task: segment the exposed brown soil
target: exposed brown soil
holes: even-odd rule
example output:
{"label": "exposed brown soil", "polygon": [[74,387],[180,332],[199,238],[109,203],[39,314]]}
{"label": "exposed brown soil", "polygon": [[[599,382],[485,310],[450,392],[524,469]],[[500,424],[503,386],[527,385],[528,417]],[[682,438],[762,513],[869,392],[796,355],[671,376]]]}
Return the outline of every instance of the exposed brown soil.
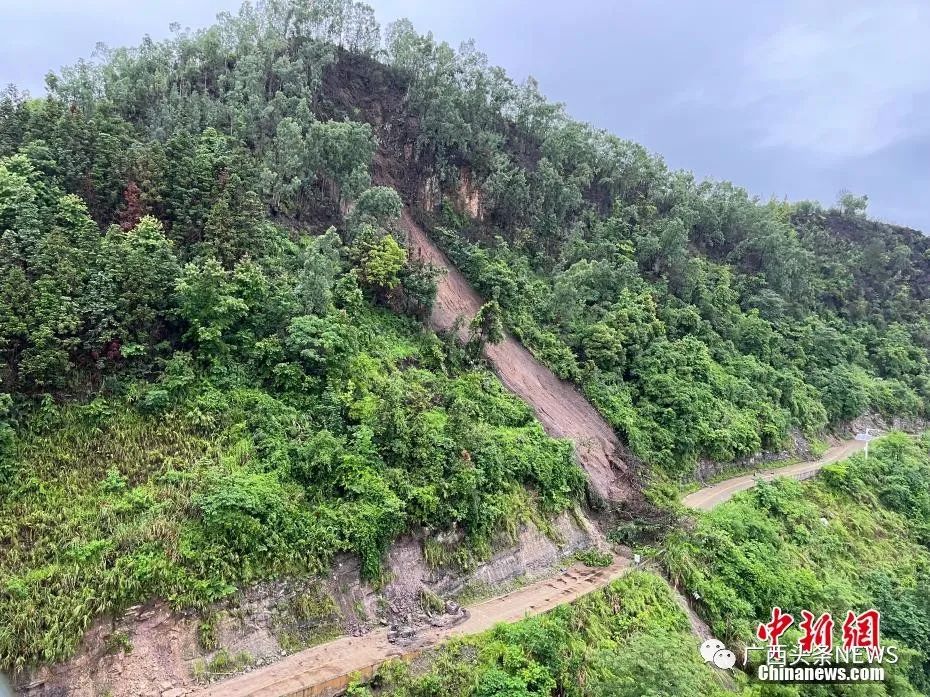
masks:
{"label": "exposed brown soil", "polygon": [[[191,656],[196,652],[196,621],[174,613],[161,602],[131,610],[116,623],[98,622],[85,636],[78,656],[64,664],[43,668],[36,672],[31,681],[21,682],[18,694],[28,697],[98,697],[103,694],[119,697],[178,697],[186,692],[182,686],[189,680]],[[114,631],[115,625],[131,643],[131,651],[109,649],[107,639]]]}
{"label": "exposed brown soil", "polygon": [[[621,502],[628,498],[632,488],[629,472],[621,456],[621,446],[612,428],[574,386],[558,377],[538,360],[514,338],[508,335],[500,344],[486,347],[486,355],[504,385],[533,408],[546,431],[554,437],[570,439],[574,442],[579,461],[587,473],[591,489],[598,498],[611,502]],[[411,253],[447,272],[439,282],[437,296],[429,322],[434,329],[444,331],[452,329],[458,316],[470,321],[483,303],[480,296],[406,211],[402,219]],[[467,330],[463,327],[460,331],[464,339]]]}

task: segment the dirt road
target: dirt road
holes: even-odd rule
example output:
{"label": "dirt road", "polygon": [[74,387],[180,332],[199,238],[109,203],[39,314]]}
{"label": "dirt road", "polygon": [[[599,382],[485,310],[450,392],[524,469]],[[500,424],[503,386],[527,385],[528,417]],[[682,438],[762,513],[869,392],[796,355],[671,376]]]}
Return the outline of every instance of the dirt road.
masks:
{"label": "dirt road", "polygon": [[682,502],[686,507],[698,510],[709,510],[729,500],[734,494],[753,487],[760,481],[770,481],[778,477],[789,477],[803,480],[812,476],[825,466],[846,458],[864,448],[865,442],[849,440],[829,449],[818,461],[804,462],[793,465],[736,477],[701,489],[685,497]]}
{"label": "dirt road", "polygon": [[[378,630],[361,637],[344,637],[292,655],[266,668],[221,682],[195,692],[192,697],[329,697],[344,689],[350,676],[356,672],[368,678],[385,661],[418,653],[452,637],[483,632],[501,622],[513,622],[528,616],[539,614],[601,588],[631,569],[629,559],[617,557],[610,567],[598,569],[575,565],[553,578],[540,581],[518,590],[480,603],[469,608],[470,615],[466,621],[451,627],[433,628],[423,632],[406,644],[396,645],[387,641],[387,629]],[[743,475],[706,488],[687,496],[683,501],[686,506],[700,510],[709,510],[727,501],[736,493],[752,487],[759,481],[784,476],[803,479],[817,473],[823,466],[841,460],[862,449],[865,443],[848,441],[828,450],[821,459],[752,475]],[[680,598],[683,607],[689,614],[694,631],[701,637],[709,632],[685,599]]]}
{"label": "dirt road", "polygon": [[194,693],[193,697],[288,697],[294,695],[319,695],[336,694],[328,689],[344,687],[349,676],[357,672],[368,676],[384,661],[424,650],[452,637],[483,632],[502,622],[513,622],[525,617],[543,613],[559,605],[570,602],[611,582],[629,570],[629,560],[618,557],[610,567],[592,568],[574,565],[556,577],[543,580],[505,595],[488,600],[470,607],[468,619],[452,627],[432,628],[418,635],[408,643],[395,645],[388,642],[386,629],[377,630],[362,637],[344,637],[292,655],[264,669],[215,684]]}
{"label": "dirt road", "polygon": [[[620,443],[611,427],[573,385],[561,379],[539,361],[513,337],[508,335],[501,343],[487,348],[486,354],[503,384],[533,408],[546,431],[554,437],[570,439],[574,442],[579,461],[587,473],[592,489],[605,501],[621,501],[627,498],[631,487],[627,468],[622,460]],[[461,330],[464,339],[467,331],[467,323],[484,303],[480,296],[406,211],[401,221],[408,234],[408,243],[411,253],[447,271],[439,283],[437,296],[430,319],[431,326],[437,330],[450,330],[459,316],[466,318],[465,329]]]}

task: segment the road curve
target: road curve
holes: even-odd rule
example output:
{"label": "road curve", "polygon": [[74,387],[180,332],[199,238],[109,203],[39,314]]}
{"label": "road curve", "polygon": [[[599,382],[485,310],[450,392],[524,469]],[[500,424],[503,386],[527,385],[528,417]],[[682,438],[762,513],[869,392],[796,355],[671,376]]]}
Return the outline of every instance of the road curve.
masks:
{"label": "road curve", "polygon": [[799,463],[785,467],[761,471],[735,477],[701,489],[684,497],[682,501],[684,506],[695,510],[708,511],[732,498],[737,493],[751,488],[761,481],[770,481],[779,477],[789,477],[801,480],[809,478],[825,466],[847,458],[865,447],[865,442],[849,440],[827,450],[819,460]]}
{"label": "road curve", "polygon": [[[502,622],[512,622],[548,611],[558,606],[575,600],[606,585],[632,569],[629,558],[616,557],[610,567],[594,569],[577,563],[553,578],[544,579],[520,589],[469,607],[468,619],[453,626],[428,628],[406,644],[398,645],[388,642],[386,629],[379,629],[361,637],[344,637],[301,651],[265,668],[199,689],[190,697],[330,697],[344,690],[353,674],[370,677],[381,664],[393,658],[409,658],[452,637],[480,633]],[[826,465],[846,458],[864,448],[864,442],[849,440],[831,448],[818,460],[736,477],[702,489],[683,498],[683,505],[696,510],[709,510],[729,500],[734,494],[752,487],[761,480],[769,481],[777,477],[810,478]]]}

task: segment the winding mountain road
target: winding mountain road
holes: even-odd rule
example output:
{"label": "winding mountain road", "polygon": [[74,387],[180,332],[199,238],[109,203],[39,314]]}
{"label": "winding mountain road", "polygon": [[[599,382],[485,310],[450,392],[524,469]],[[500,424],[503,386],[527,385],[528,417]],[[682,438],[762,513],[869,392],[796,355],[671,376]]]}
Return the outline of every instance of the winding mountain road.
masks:
{"label": "winding mountain road", "polygon": [[344,637],[298,652],[268,667],[218,683],[194,693],[195,697],[330,697],[345,689],[351,676],[356,673],[369,677],[387,660],[415,655],[452,637],[480,633],[502,622],[513,622],[548,611],[560,605],[571,602],[620,577],[630,569],[630,561],[618,556],[608,568],[591,568],[577,563],[553,578],[545,579],[504,595],[492,598],[469,607],[467,619],[453,626],[428,628],[404,644],[393,644],[388,641],[386,628],[379,629],[361,637]]}
{"label": "winding mountain road", "polygon": [[701,489],[685,497],[682,502],[685,507],[697,510],[707,511],[729,500],[737,493],[753,487],[760,481],[770,481],[778,477],[788,477],[800,480],[808,479],[816,474],[825,466],[847,458],[865,448],[866,442],[849,440],[828,449],[821,458],[815,461],[803,462],[784,467],[761,471],[735,477]]}
{"label": "winding mountain road", "polygon": [[[393,658],[411,657],[452,637],[479,633],[503,622],[512,622],[548,611],[560,605],[571,602],[610,583],[633,568],[629,559],[617,556],[609,567],[596,569],[576,564],[556,576],[469,607],[468,619],[453,626],[429,628],[402,646],[387,642],[387,629],[379,629],[361,637],[344,637],[296,653],[268,667],[221,682],[195,692],[193,697],[331,697],[343,691],[354,673],[370,678],[381,664]],[[690,508],[706,511],[726,502],[736,493],[750,488],[761,480],[769,481],[777,477],[810,478],[825,466],[846,458],[864,448],[864,443],[850,440],[831,448],[818,460],[733,478],[704,488],[683,498],[683,504]]]}

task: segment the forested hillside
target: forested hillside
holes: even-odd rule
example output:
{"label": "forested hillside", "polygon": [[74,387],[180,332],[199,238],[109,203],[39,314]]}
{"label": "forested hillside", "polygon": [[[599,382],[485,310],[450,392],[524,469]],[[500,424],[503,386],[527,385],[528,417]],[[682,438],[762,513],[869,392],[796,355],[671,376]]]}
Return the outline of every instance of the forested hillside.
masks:
{"label": "forested hillside", "polygon": [[[112,55],[99,70],[81,66],[49,80],[52,97],[35,100],[8,94],[2,105],[0,175],[0,356],[3,385],[0,478],[0,668],[66,659],[94,618],[158,596],[178,607],[204,608],[254,580],[322,570],[342,550],[360,555],[367,578],[378,579],[386,546],[405,530],[462,531],[462,555],[486,555],[493,533],[514,531],[528,518],[561,510],[582,496],[585,482],[568,444],[547,438],[529,408],[508,394],[477,360],[483,333],[468,347],[421,330],[418,321],[433,300],[435,272],[408,255],[394,227],[403,203],[392,189],[371,186],[370,166],[378,144],[369,123],[312,116],[326,109],[319,77],[338,49],[309,39],[331,17],[295,19],[296,6],[267,6],[199,35]],[[208,66],[205,51],[222,37],[230,57]],[[177,61],[182,53],[202,67],[197,77]]]}
{"label": "forested hillside", "polygon": [[[930,242],[918,232],[869,220],[863,199],[847,194],[833,209],[809,202],[761,201],[728,182],[699,181],[628,141],[576,121],[543,97],[533,79],[518,84],[469,43],[455,50],[401,20],[382,31],[368,6],[348,0],[265,0],[202,30],[128,48],[99,50],[97,58],[48,74],[46,98],[5,91],[0,109],[0,669],[65,660],[93,620],[158,596],[179,608],[202,609],[257,580],[324,571],[338,552],[358,555],[367,578],[379,579],[388,545],[406,531],[432,537],[455,529],[464,565],[489,554],[495,534],[515,539],[519,526],[585,502],[585,478],[569,443],[547,437],[530,408],[506,392],[482,359],[483,347],[509,331],[556,373],[577,385],[641,462],[641,481],[690,478],[699,458],[722,462],[785,448],[798,433],[812,439],[865,413],[920,423],[930,412]],[[425,329],[440,272],[410,252],[399,220],[406,207],[488,301],[461,342]],[[687,538],[675,538],[686,584],[704,588],[703,569],[726,565],[724,558],[698,558]],[[630,670],[595,660],[604,695]],[[678,617],[662,636],[681,643]],[[894,575],[871,595],[897,588]],[[768,487],[757,496],[792,495]],[[637,651],[654,646],[647,631]]]}

